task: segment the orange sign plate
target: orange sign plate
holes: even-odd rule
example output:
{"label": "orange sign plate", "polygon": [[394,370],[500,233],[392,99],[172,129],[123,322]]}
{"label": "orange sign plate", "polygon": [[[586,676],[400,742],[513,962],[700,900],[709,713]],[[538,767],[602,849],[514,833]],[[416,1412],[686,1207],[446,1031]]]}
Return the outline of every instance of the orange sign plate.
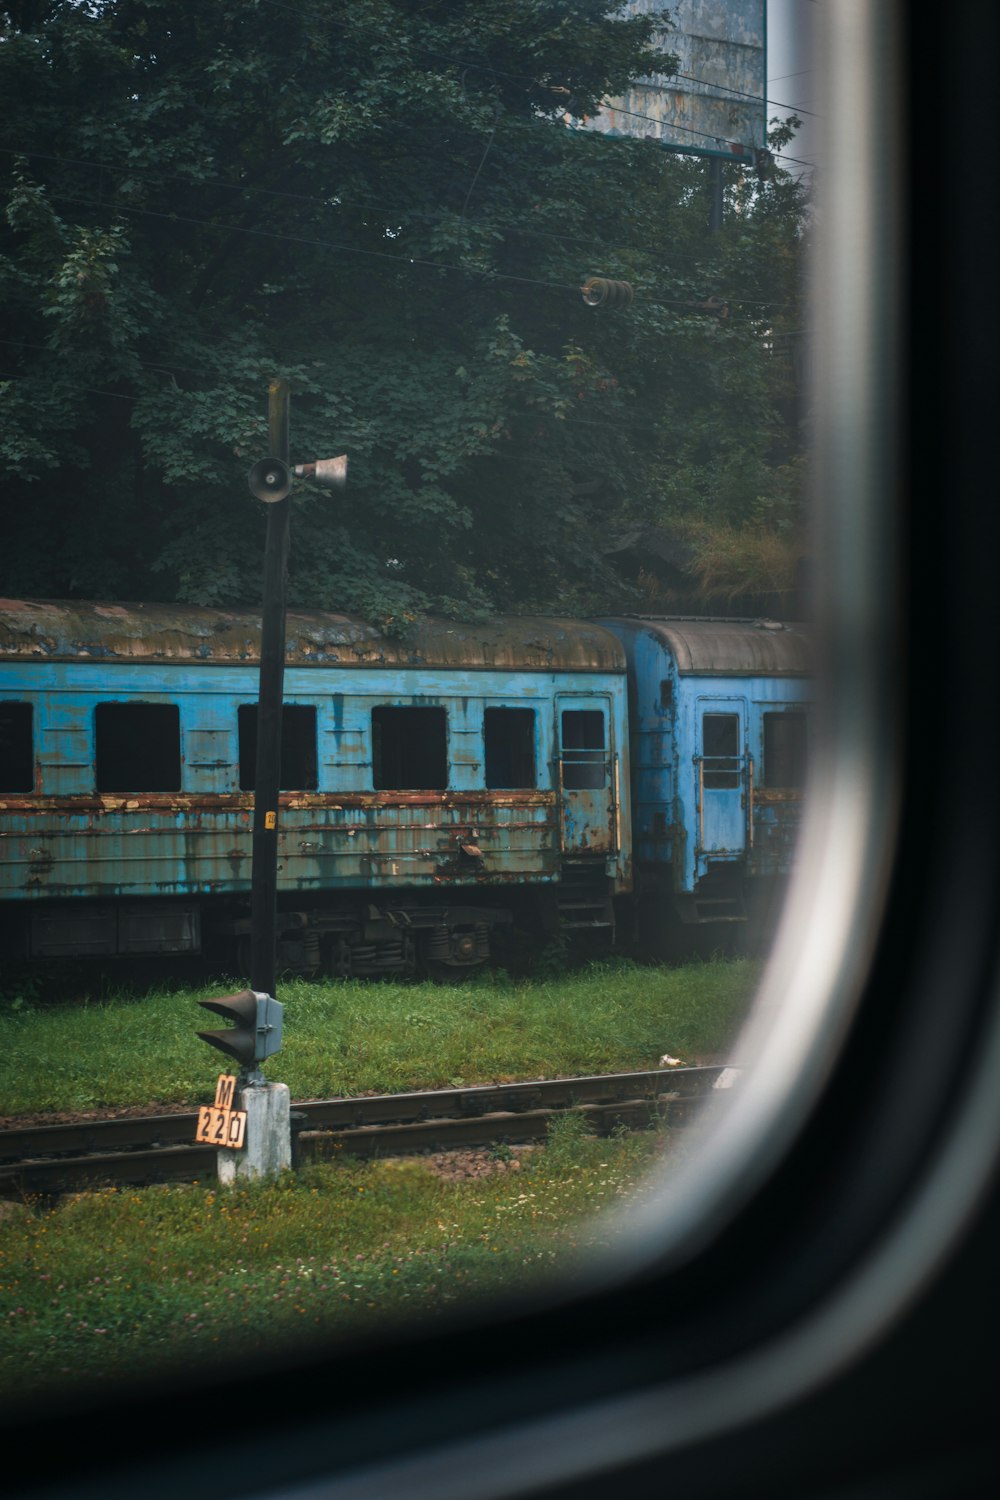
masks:
{"label": "orange sign plate", "polygon": [[239,1150],[244,1147],[247,1116],[245,1112],[217,1108],[213,1106],[205,1106],[199,1109],[198,1121],[195,1139],[197,1143],[211,1145],[227,1149]]}

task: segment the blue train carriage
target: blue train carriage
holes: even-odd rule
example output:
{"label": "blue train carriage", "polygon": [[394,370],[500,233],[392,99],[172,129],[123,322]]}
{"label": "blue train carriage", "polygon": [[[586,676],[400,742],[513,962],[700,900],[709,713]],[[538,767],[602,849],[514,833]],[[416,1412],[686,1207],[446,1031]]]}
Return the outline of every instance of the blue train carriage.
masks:
{"label": "blue train carriage", "polygon": [[[631,888],[631,850],[625,661],[619,640],[598,625],[563,620],[509,619],[467,626],[441,621],[423,623],[404,640],[389,639],[363,621],[331,613],[288,613],[279,824],[279,965],[295,971],[370,974],[426,968],[453,973],[485,963],[498,930],[517,922],[613,931],[614,899]],[[247,966],[260,626],[253,614],[153,604],[62,603],[0,600],[0,886],[7,941],[29,956],[208,953]]]}
{"label": "blue train carriage", "polygon": [[625,645],[629,671],[637,903],[644,939],[672,941],[699,928],[706,940],[767,933],[794,858],[808,763],[811,654],[808,629],[800,625],[761,620],[631,617],[602,621]]}

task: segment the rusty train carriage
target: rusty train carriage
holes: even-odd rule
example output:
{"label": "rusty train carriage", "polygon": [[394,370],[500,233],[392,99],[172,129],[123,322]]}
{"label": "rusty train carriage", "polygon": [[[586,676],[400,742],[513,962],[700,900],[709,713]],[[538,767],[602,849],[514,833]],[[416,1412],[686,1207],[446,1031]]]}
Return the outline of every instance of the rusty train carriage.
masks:
{"label": "rusty train carriage", "polygon": [[637,899],[658,923],[671,912],[686,924],[765,922],[775,909],[783,880],[791,871],[803,802],[809,757],[812,656],[809,632],[800,625],[763,620],[628,617],[603,621],[625,646],[629,674]]}
{"label": "rusty train carriage", "polygon": [[[612,932],[615,898],[631,889],[626,663],[620,642],[600,626],[564,620],[516,619],[467,626],[428,621],[402,641],[384,637],[366,623],[336,614],[288,613],[279,846],[280,964],[295,969],[369,974],[427,965],[459,970],[485,961],[496,929],[518,918]],[[7,920],[32,956],[199,952],[209,941],[247,939],[260,622],[251,614],[176,606],[0,602],[0,882]]]}

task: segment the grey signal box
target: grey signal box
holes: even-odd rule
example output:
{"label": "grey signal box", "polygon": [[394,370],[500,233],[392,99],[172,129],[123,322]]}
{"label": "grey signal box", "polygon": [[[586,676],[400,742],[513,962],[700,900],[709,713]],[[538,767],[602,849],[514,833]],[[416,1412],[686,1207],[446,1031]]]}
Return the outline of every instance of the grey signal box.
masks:
{"label": "grey signal box", "polygon": [[255,1071],[258,1064],[278,1051],[282,1042],[283,1005],[265,993],[247,990],[217,999],[198,1001],[200,1006],[217,1014],[233,1023],[232,1027],[219,1030],[198,1032],[199,1037],[237,1061],[243,1072]]}

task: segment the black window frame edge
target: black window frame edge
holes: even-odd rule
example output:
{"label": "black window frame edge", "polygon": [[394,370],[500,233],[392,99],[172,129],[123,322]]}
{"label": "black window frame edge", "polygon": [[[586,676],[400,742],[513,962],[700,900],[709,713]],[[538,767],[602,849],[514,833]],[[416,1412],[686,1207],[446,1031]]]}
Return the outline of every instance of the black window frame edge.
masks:
{"label": "black window frame edge", "polygon": [[[795,1054],[800,1077],[738,1193],[706,1189],[655,1263],[641,1246],[629,1271],[551,1304],[524,1302],[372,1341],[228,1369],[223,1401],[218,1367],[180,1389],[90,1392],[86,1404],[5,1415],[8,1469],[31,1476],[16,1493],[114,1500],[126,1494],[342,1500],[605,1495],[611,1486],[630,1494],[954,1497],[987,1493],[999,1471],[991,1395],[976,1355],[994,1355],[999,1328],[994,1285],[1000,1238],[1000,1021],[997,994],[1000,792],[970,663],[1000,660],[993,558],[998,554],[989,392],[979,367],[998,347],[991,291],[997,202],[973,156],[911,132],[934,175],[932,213],[912,199],[908,286],[898,286],[899,178],[869,150],[881,111],[905,120],[897,71],[907,70],[911,91],[933,75],[935,105],[962,142],[986,139],[998,48],[996,10],[962,0],[932,29],[904,6],[843,0],[825,9],[826,65],[837,123],[870,143],[858,160],[839,137],[830,177],[858,174],[883,223],[866,251],[872,326],[841,372],[841,393],[856,405],[885,379],[870,416],[885,432],[862,484],[831,415],[826,453],[844,510],[822,538],[838,596],[835,626],[825,632],[832,713],[812,783],[833,793],[823,812],[847,873],[866,872],[838,926],[812,923],[822,884],[798,882],[764,986],[765,1002],[802,972],[795,954],[809,949],[837,967],[841,992],[828,1033]],[[909,467],[890,438],[902,353],[886,368],[894,288],[907,314],[936,324],[905,388]],[[850,326],[838,297],[858,292],[858,261],[823,315],[830,342]],[[873,607],[871,569],[887,568],[894,551],[905,582],[898,610],[885,582]],[[975,815],[961,818],[948,767],[963,763]],[[948,713],[927,724],[927,698],[940,706],[949,672]],[[850,370],[869,357],[868,380],[849,390]],[[876,551],[856,550],[864,526],[876,527]],[[878,727],[895,713],[903,731],[888,740]],[[725,1153],[726,1132],[705,1139],[704,1151]],[[814,813],[805,841],[821,839]],[[915,488],[928,513],[903,494]]]}

